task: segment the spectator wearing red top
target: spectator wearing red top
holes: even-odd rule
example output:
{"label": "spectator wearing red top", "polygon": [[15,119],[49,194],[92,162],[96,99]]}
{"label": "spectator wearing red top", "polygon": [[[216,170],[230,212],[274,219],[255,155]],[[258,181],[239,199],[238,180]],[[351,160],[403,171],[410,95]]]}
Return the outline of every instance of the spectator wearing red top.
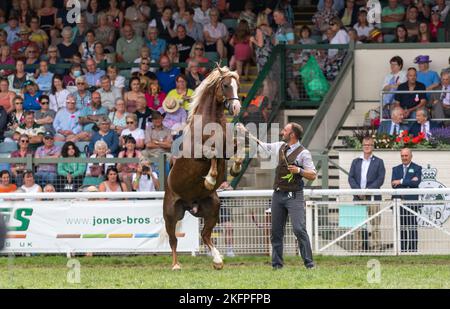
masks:
{"label": "spectator wearing red top", "polygon": [[157,80],[149,84],[149,92],[145,93],[145,97],[147,101],[147,105],[150,109],[154,110],[158,110],[161,106],[162,108],[162,103],[166,97],[166,93],[164,93],[161,89]]}
{"label": "spectator wearing red top", "polygon": [[238,75],[241,76],[243,75],[243,69],[245,72],[245,80],[248,80],[250,61],[252,58],[253,51],[250,42],[250,31],[248,23],[246,20],[241,20],[238,25],[235,35],[231,38],[230,43],[234,48],[234,54],[231,61],[231,66],[233,70],[236,65]]}
{"label": "spectator wearing red top", "polygon": [[439,9],[432,9],[431,14],[431,20],[429,25],[430,35],[431,33],[431,38],[433,42],[437,42],[438,38],[438,29],[443,28],[443,23],[440,19],[440,13]]}
{"label": "spectator wearing red top", "polygon": [[22,57],[26,50],[28,46],[32,46],[37,50],[39,49],[38,48],[37,44],[29,40],[29,35],[30,37],[31,32],[29,28],[25,26],[21,26],[23,27],[20,27],[19,34],[20,40],[16,42],[12,45],[12,54],[15,59]]}

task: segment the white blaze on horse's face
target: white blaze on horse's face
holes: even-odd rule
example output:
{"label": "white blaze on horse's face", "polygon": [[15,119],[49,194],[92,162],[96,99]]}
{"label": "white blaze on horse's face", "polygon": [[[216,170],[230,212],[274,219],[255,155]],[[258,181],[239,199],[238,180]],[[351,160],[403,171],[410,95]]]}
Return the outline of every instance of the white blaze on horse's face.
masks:
{"label": "white blaze on horse's face", "polygon": [[[233,100],[232,105],[233,115],[236,116],[239,114],[241,106],[241,104],[239,100]],[[238,98],[238,85],[236,79],[232,78],[231,81],[231,85],[233,96],[231,97],[235,98]]]}

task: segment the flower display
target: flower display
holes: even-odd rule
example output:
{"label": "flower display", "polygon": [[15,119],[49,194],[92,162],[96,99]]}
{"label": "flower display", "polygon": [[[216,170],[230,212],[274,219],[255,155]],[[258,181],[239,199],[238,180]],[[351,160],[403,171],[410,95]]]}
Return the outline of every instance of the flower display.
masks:
{"label": "flower display", "polygon": [[426,139],[425,133],[421,132],[416,136],[414,136],[407,130],[402,130],[398,136],[377,133],[373,127],[362,127],[355,130],[353,136],[344,137],[343,143],[347,148],[362,149],[362,141],[365,136],[371,136],[374,141],[374,149],[400,149],[406,147],[410,148],[437,149],[446,149],[450,148],[450,127],[446,128],[432,129],[429,140]]}

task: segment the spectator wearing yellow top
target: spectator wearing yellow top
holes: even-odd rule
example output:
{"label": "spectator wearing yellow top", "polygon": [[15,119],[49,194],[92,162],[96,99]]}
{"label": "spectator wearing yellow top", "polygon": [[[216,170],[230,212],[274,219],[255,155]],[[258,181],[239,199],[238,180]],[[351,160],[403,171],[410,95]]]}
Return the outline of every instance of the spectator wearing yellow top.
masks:
{"label": "spectator wearing yellow top", "polygon": [[190,100],[194,92],[192,89],[187,88],[187,79],[185,75],[181,74],[176,77],[176,88],[171,90],[167,95],[167,98],[170,98],[175,100],[187,111],[189,110],[190,106]]}

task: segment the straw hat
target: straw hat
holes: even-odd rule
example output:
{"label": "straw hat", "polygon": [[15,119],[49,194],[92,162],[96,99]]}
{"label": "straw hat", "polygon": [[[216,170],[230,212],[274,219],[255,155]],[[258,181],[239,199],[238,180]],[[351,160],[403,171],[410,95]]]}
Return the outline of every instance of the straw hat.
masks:
{"label": "straw hat", "polygon": [[163,102],[162,106],[164,110],[168,113],[173,113],[177,111],[180,107],[180,105],[177,101],[176,99],[168,97],[166,97],[166,98]]}
{"label": "straw hat", "polygon": [[25,26],[21,26],[19,29],[19,31],[18,35],[26,34],[30,34],[31,32],[31,30],[27,27]]}

